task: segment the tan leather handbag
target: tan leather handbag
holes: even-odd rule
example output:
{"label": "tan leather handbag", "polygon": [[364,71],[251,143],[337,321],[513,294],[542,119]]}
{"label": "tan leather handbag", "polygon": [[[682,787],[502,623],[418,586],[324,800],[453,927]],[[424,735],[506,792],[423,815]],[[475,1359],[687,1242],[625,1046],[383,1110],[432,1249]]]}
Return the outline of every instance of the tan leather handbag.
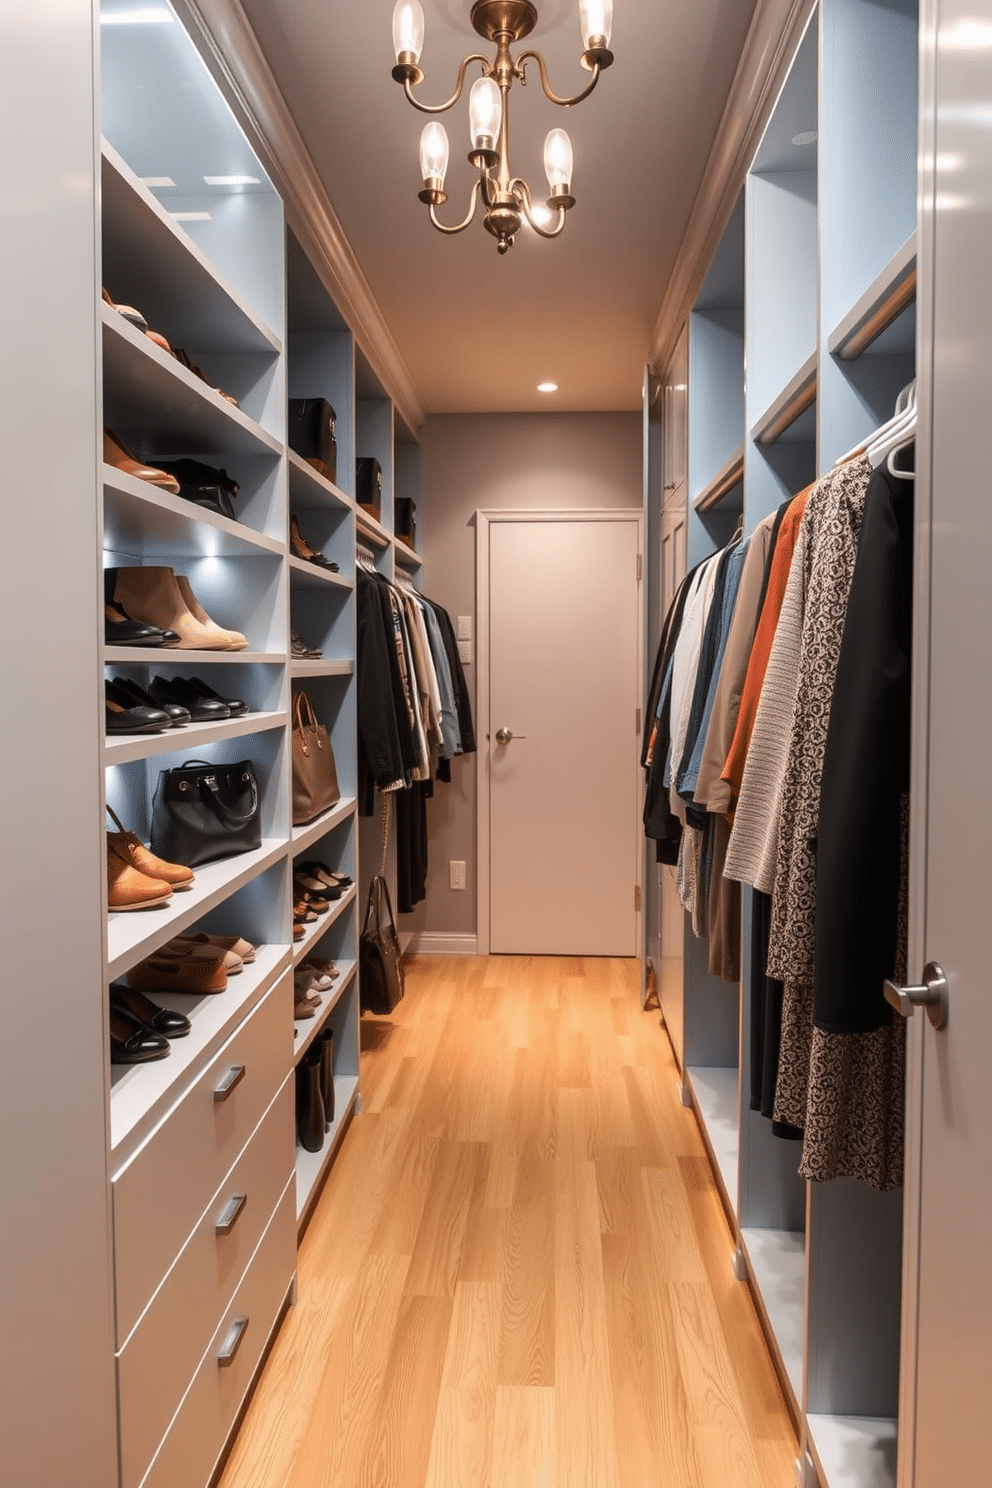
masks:
{"label": "tan leather handbag", "polygon": [[341,796],[331,742],[326,728],[317,721],[309,698],[305,692],[294,693],[294,722],[292,738],[293,804],[293,826],[309,823],[339,801]]}

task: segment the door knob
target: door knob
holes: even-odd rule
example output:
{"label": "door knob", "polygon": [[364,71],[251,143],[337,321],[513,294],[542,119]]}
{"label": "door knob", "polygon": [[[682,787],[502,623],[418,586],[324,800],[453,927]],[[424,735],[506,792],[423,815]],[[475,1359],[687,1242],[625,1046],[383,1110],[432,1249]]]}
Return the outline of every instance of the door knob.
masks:
{"label": "door knob", "polygon": [[884,994],[887,1002],[904,1017],[910,1017],[918,1006],[924,1008],[933,1027],[938,1030],[945,1028],[948,1020],[948,986],[946,977],[938,963],[928,962],[924,969],[922,986],[906,986],[887,979],[884,984]]}
{"label": "door knob", "polygon": [[504,726],[497,729],[495,737],[497,742],[504,745],[509,743],[515,738],[521,739],[527,736],[514,735],[513,731],[509,728]]}

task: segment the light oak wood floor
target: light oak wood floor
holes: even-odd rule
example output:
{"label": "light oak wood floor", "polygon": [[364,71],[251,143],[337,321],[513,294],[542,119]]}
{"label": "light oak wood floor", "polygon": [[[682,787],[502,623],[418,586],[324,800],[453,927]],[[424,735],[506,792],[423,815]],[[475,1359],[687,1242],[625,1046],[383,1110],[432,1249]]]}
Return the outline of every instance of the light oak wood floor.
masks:
{"label": "light oak wood floor", "polygon": [[285,1318],[220,1483],[225,1488],[792,1488],[796,1441],[746,1286],[732,1279],[730,1235],[694,1119],[678,1102],[676,1068],[657,1013],[639,1011],[636,962],[537,957],[421,958],[410,964],[406,996],[390,1020],[363,1020],[363,1110],[346,1136],[300,1250],[298,1304]]}

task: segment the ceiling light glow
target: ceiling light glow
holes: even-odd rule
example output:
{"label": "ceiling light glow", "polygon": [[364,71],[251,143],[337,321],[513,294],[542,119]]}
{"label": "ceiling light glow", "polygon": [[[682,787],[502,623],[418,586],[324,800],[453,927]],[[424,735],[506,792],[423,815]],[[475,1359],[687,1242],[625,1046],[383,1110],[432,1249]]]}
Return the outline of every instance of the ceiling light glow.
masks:
{"label": "ceiling light glow", "polygon": [[204,211],[178,211],[169,214],[176,222],[202,221],[212,220],[212,213]]}
{"label": "ceiling light glow", "polygon": [[815,143],[818,138],[818,132],[815,130],[810,130],[798,134],[792,138],[792,145],[799,147]]}
{"label": "ceiling light glow", "polygon": [[155,5],[108,12],[101,14],[100,21],[101,25],[157,24],[172,23],[174,19],[173,13],[163,6]]}
{"label": "ceiling light glow", "polygon": [[150,189],[154,189],[175,188],[176,182],[169,176],[165,175],[163,176],[150,176],[141,178],[142,182]]}
{"label": "ceiling light glow", "polygon": [[558,391],[558,384],[549,380],[541,382],[537,386],[537,390],[542,393],[552,393]]}
{"label": "ceiling light glow", "polygon": [[216,187],[231,186],[248,186],[261,184],[260,178],[248,175],[234,174],[230,175],[204,175],[203,180],[207,185]]}

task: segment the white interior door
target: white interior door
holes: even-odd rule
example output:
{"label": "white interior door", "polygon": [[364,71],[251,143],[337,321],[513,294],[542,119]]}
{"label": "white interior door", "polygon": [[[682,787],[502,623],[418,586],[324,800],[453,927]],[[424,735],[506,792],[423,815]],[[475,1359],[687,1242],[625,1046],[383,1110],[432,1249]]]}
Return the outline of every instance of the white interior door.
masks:
{"label": "white interior door", "polygon": [[637,953],[636,889],[639,875],[639,803],[637,710],[639,702],[639,522],[636,514],[614,518],[511,520],[489,523],[489,761],[489,894],[491,951],[509,953],[633,956]]}

